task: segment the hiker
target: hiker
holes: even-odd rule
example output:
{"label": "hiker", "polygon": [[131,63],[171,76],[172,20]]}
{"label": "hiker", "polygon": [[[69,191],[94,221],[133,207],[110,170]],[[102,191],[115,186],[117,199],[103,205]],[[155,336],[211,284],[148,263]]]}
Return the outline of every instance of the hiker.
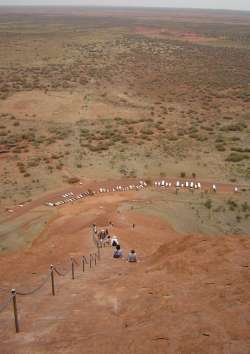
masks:
{"label": "hiker", "polygon": [[110,246],[111,244],[111,238],[109,234],[105,239],[104,242],[104,244]]}
{"label": "hiker", "polygon": [[123,257],[123,253],[120,247],[120,245],[117,245],[115,250],[113,254],[113,258],[122,258]]}
{"label": "hiker", "polygon": [[135,228],[135,224],[133,222],[132,226],[133,230]]}
{"label": "hiker", "polygon": [[137,262],[137,257],[135,251],[136,250],[131,250],[128,255],[128,260],[127,258],[128,262]]}
{"label": "hiker", "polygon": [[111,244],[114,248],[115,247],[118,245],[119,245],[119,244],[118,240],[116,236],[113,236],[111,239]]}
{"label": "hiker", "polygon": [[215,194],[217,189],[215,184],[214,183],[212,187],[213,191],[214,193],[215,191]]}
{"label": "hiker", "polygon": [[234,188],[234,192],[237,193],[238,193],[238,187],[236,185]]}
{"label": "hiker", "polygon": [[102,231],[103,230],[99,231],[98,236],[99,240],[102,240],[103,239],[102,235],[103,235]]}
{"label": "hiker", "polygon": [[95,234],[97,233],[97,227],[94,223],[93,225],[93,229]]}

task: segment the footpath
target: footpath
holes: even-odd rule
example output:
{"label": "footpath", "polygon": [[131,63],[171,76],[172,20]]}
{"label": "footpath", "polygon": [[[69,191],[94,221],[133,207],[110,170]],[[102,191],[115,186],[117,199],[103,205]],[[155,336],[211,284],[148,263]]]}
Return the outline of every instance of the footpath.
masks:
{"label": "footpath", "polygon": [[[76,267],[75,279],[72,281],[70,271],[65,277],[55,276],[55,296],[51,296],[51,288],[49,283],[32,296],[17,296],[20,326],[20,333],[15,334],[11,305],[0,314],[0,354],[161,354],[226,354],[230,353],[249,354],[250,341],[249,312],[250,307],[249,294],[249,271],[250,241],[248,236],[226,236],[178,235],[165,223],[156,218],[133,214],[116,213],[117,216],[109,214],[110,218],[116,225],[111,233],[118,236],[125,254],[132,248],[136,249],[140,262],[136,264],[129,264],[125,260],[113,259],[111,247],[101,249],[101,260],[90,269],[88,263],[84,274],[80,265]],[[76,242],[84,252],[71,254],[78,262],[82,254],[88,255],[96,249],[90,236],[81,238],[82,228]],[[74,238],[69,238],[70,245],[73,247]],[[135,220],[135,231],[131,226]],[[97,226],[102,217],[95,221]],[[61,242],[67,243],[65,237]]]}
{"label": "footpath", "polygon": [[112,338],[109,328],[109,323],[115,319],[119,311],[119,301],[117,297],[107,293],[106,285],[111,283],[114,285],[115,283],[119,284],[119,277],[130,271],[128,264],[123,261],[117,260],[113,260],[111,247],[101,248],[101,256],[96,265],[93,257],[92,261],[92,265],[91,269],[88,258],[88,264],[85,264],[85,272],[82,271],[82,266],[77,259],[78,265],[75,264],[75,275],[72,281],[71,268],[65,276],[54,274],[55,282],[55,296],[51,296],[51,283],[49,282],[35,294],[25,297],[17,296],[17,304],[20,332],[15,335],[14,322],[10,320],[12,307],[4,312],[1,317],[1,323],[5,322],[5,328],[1,333],[1,345],[0,354],[7,353],[11,354],[18,353],[89,353],[94,352],[95,342],[94,337],[106,333],[107,338]]}
{"label": "footpath", "polygon": [[[54,272],[55,290],[55,296],[52,296],[50,276],[46,285],[32,295],[24,296],[17,295],[17,306],[20,331],[16,335],[15,331],[12,302],[1,314],[0,329],[1,354],[70,353],[119,353],[116,343],[123,343],[121,353],[125,353],[127,346],[124,336],[124,330],[127,326],[127,313],[126,302],[129,296],[135,296],[127,284],[132,274],[136,274],[143,266],[143,250],[141,254],[141,261],[136,264],[130,264],[125,260],[112,258],[113,251],[112,247],[104,247],[100,249],[100,259],[98,259],[98,251],[90,235],[84,246],[87,263],[82,267],[80,253],[73,255],[78,264],[74,263],[74,281],[69,261],[67,265],[68,273],[64,276],[58,275],[65,273],[66,267],[54,266],[60,272]],[[126,256],[130,248],[130,240],[125,238],[132,233],[130,225],[124,228],[122,224],[120,229],[113,228],[112,233],[118,234]],[[136,240],[136,231],[134,231],[134,239],[133,246],[139,246],[141,240]],[[89,253],[93,253],[91,268],[90,267]],[[140,233],[146,233],[146,228],[140,226]]]}

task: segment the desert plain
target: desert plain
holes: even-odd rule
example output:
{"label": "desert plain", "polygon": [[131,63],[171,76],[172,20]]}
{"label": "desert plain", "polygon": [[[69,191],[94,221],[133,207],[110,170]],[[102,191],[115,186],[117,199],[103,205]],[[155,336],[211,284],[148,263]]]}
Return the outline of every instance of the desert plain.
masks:
{"label": "desert plain", "polygon": [[[46,279],[51,263],[63,271],[69,270],[65,277],[55,274],[56,296],[51,296],[50,282],[33,294],[25,296],[17,295],[17,301],[20,332],[15,334],[11,301],[0,313],[0,354],[38,353],[135,354],[160,353],[173,354],[250,354],[250,274],[250,12],[144,8],[2,7],[0,13],[0,310],[14,287],[20,293],[34,289]],[[99,229],[109,227],[110,235],[118,235],[125,257],[121,260],[113,260],[111,247],[102,248],[96,265],[87,263],[83,273],[81,259],[97,252],[92,236],[91,224],[96,224]],[[65,194],[72,193],[76,196],[87,191],[89,196],[53,206],[47,204],[68,198]],[[138,256],[138,264],[126,263],[126,254],[134,248]],[[177,180],[185,185],[186,181],[201,184],[201,188],[175,188]],[[146,182],[144,188],[117,190],[116,186],[140,185],[140,181]],[[76,279],[71,279],[71,257],[75,257]],[[155,181],[171,181],[171,187],[157,187]],[[109,192],[100,193],[102,187]]]}

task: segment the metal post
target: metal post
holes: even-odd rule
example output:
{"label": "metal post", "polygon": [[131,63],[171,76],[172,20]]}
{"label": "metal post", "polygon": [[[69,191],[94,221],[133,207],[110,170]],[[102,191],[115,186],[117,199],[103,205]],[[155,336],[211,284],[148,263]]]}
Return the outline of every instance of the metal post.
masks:
{"label": "metal post", "polygon": [[71,264],[72,276],[72,280],[74,280],[74,262],[72,256],[71,259]]}
{"label": "metal post", "polygon": [[99,261],[100,259],[100,248],[99,243],[97,243],[98,257]]}
{"label": "metal post", "polygon": [[54,297],[55,295],[55,291],[54,276],[54,268],[52,264],[50,266],[51,280],[52,294]]}
{"label": "metal post", "polygon": [[89,259],[89,265],[91,269],[92,266],[92,254],[90,254]]}
{"label": "metal post", "polygon": [[16,298],[16,290],[14,289],[11,290],[13,302],[13,309],[14,313],[15,327],[16,332],[17,334],[20,330],[19,328],[18,317],[17,307]]}
{"label": "metal post", "polygon": [[85,269],[85,260],[83,255],[82,260],[82,270],[84,273]]}

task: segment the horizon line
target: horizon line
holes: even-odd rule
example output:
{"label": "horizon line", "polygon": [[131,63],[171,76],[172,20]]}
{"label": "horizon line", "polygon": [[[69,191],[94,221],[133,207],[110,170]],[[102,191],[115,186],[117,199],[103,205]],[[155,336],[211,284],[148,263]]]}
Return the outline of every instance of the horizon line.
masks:
{"label": "horizon line", "polygon": [[31,5],[25,4],[14,4],[8,5],[0,4],[0,8],[111,8],[118,9],[122,8],[131,9],[167,9],[186,10],[209,11],[217,11],[240,12],[250,12],[250,7],[249,9],[215,8],[210,8],[188,7],[184,7],[164,6],[159,6],[147,5],[143,6],[123,5],[81,5],[72,4],[68,5],[64,4],[45,4],[47,5],[35,4]]}

